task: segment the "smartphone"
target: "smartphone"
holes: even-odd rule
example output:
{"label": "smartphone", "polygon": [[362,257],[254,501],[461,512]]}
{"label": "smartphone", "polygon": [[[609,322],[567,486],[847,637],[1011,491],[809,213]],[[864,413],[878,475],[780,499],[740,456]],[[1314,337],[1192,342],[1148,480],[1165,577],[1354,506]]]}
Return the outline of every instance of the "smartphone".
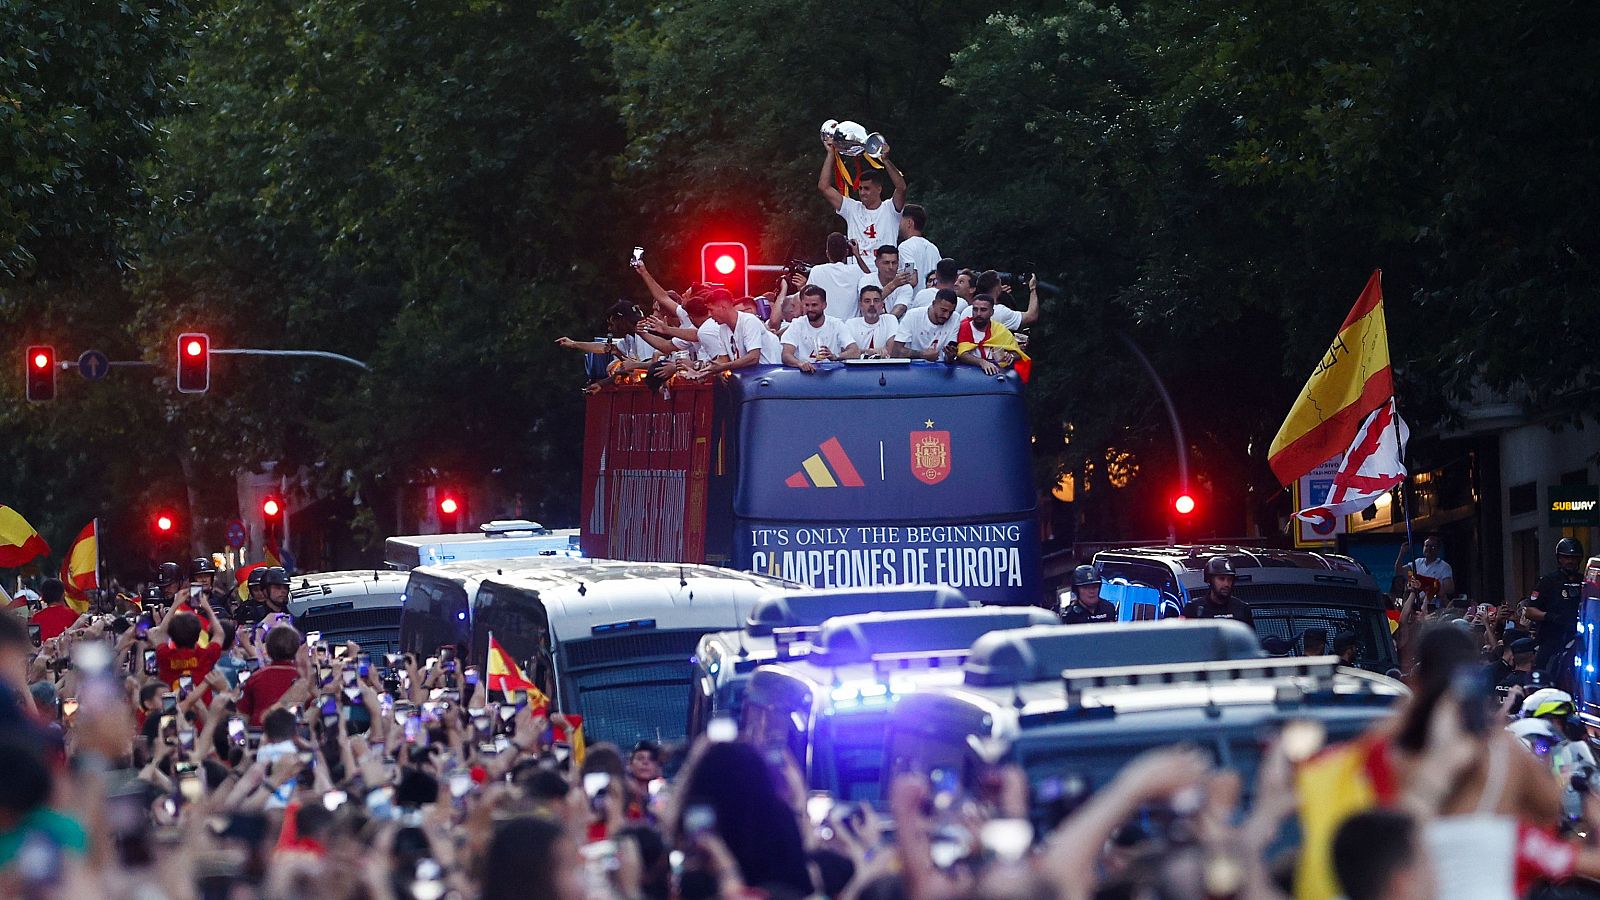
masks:
{"label": "smartphone", "polygon": [[178,793],[186,803],[193,803],[201,799],[201,788],[198,772],[191,769],[187,771],[180,771],[177,781]]}
{"label": "smartphone", "polygon": [[72,717],[77,712],[79,705],[77,698],[63,698],[60,703],[61,717],[66,718]]}
{"label": "smartphone", "polygon": [[426,746],[425,731],[420,715],[410,714],[404,720],[404,736],[406,743]]}
{"label": "smartphone", "polygon": [[730,716],[718,716],[711,719],[707,726],[706,734],[709,741],[716,743],[732,742],[738,738],[738,722]]}
{"label": "smartphone", "polygon": [[692,839],[697,838],[710,832],[715,829],[717,822],[715,810],[710,806],[702,804],[696,804],[686,808],[683,815],[684,834]]}
{"label": "smartphone", "polygon": [[338,706],[337,699],[330,695],[325,695],[319,699],[319,707],[320,713],[324,716],[337,716],[338,712]]}
{"label": "smartphone", "polygon": [[343,670],[342,677],[344,687],[353,687],[357,685],[359,677],[356,671],[352,669],[347,668]]}
{"label": "smartphone", "polygon": [[479,684],[479,671],[477,667],[469,667],[464,670],[463,676],[466,684],[470,686],[475,686]]}
{"label": "smartphone", "polygon": [[393,669],[402,668],[404,660],[402,655],[398,654],[386,654],[384,658],[386,667]]}
{"label": "smartphone", "polygon": [[245,685],[252,673],[250,669],[242,669],[237,672],[238,685],[241,689]]}
{"label": "smartphone", "polygon": [[948,810],[955,805],[960,789],[960,777],[958,772],[953,769],[936,768],[930,771],[929,778],[932,791],[932,803],[934,810],[941,812]]}
{"label": "smartphone", "polygon": [[159,670],[158,657],[156,650],[146,650],[144,653],[144,670],[146,675],[157,675]]}
{"label": "smartphone", "polygon": [[175,712],[178,698],[176,694],[172,692],[165,692],[162,696],[162,704],[161,708],[164,713],[170,714]]}
{"label": "smartphone", "polygon": [[1487,702],[1490,687],[1486,669],[1480,666],[1468,664],[1459,666],[1453,674],[1451,680],[1451,691],[1460,707],[1462,729],[1469,734],[1479,736],[1487,733],[1490,726]]}
{"label": "smartphone", "polygon": [[487,742],[491,740],[493,735],[493,719],[486,715],[482,715],[473,718],[472,720],[475,732],[475,739],[481,743]]}
{"label": "smartphone", "polygon": [[179,749],[185,753],[190,753],[194,750],[195,744],[195,733],[192,729],[182,729],[178,731],[178,735]]}
{"label": "smartphone", "polygon": [[820,826],[826,822],[833,807],[832,797],[825,791],[811,792],[806,804],[807,816],[813,827]]}
{"label": "smartphone", "polygon": [[370,674],[370,655],[365,652],[357,654],[357,676],[364,678]]}
{"label": "smartphone", "polygon": [[34,647],[39,647],[42,645],[41,628],[39,624],[30,622],[28,625],[29,637],[31,642]]}
{"label": "smartphone", "polygon": [[583,775],[583,787],[590,801],[592,809],[597,813],[604,813],[604,802],[603,795],[610,785],[610,775],[603,772],[591,772]]}
{"label": "smartphone", "polygon": [[230,744],[240,747],[245,747],[247,740],[247,721],[241,716],[231,716],[228,721],[228,739]]}
{"label": "smartphone", "polygon": [[318,631],[309,631],[305,633],[305,643],[309,646],[314,646],[321,642],[322,636],[322,632]]}
{"label": "smartphone", "polygon": [[152,619],[150,613],[146,612],[140,615],[136,621],[135,626],[135,637],[142,640],[147,636],[149,630],[152,626]]}
{"label": "smartphone", "polygon": [[635,268],[639,267],[643,264],[644,254],[644,247],[634,246],[630,259],[630,265]]}
{"label": "smartphone", "polygon": [[180,695],[185,695],[192,689],[193,681],[191,675],[181,675],[178,680],[178,691]]}

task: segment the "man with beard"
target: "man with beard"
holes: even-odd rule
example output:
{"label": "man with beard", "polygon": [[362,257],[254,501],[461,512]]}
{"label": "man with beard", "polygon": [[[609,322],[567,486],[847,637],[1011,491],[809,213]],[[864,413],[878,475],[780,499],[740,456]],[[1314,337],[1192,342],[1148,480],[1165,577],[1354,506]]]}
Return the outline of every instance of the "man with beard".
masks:
{"label": "man with beard", "polygon": [[1249,607],[1233,595],[1236,578],[1234,566],[1226,556],[1214,556],[1207,561],[1204,571],[1210,590],[1205,597],[1190,601],[1183,611],[1183,617],[1192,619],[1219,618],[1235,619],[1253,627],[1253,617]]}
{"label": "man with beard", "polygon": [[827,315],[827,298],[824,290],[814,285],[803,289],[801,296],[801,310],[804,316],[790,323],[782,338],[782,363],[808,373],[816,371],[812,360],[820,361],[853,358],[860,353],[839,319]]}

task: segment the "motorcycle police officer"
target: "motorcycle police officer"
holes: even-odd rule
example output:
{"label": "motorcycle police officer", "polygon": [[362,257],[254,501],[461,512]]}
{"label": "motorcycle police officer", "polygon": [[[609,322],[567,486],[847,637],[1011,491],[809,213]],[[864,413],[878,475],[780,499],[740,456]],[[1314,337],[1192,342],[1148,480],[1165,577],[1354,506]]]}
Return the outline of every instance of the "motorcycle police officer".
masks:
{"label": "motorcycle police officer", "polygon": [[1535,635],[1540,645],[1534,665],[1537,670],[1544,671],[1551,660],[1563,650],[1576,634],[1577,622],[1581,610],[1582,584],[1581,559],[1584,547],[1576,539],[1568,537],[1558,541],[1555,552],[1558,569],[1539,578],[1525,608],[1525,616],[1537,626]]}
{"label": "motorcycle police officer", "polygon": [[1214,556],[1207,560],[1204,570],[1205,579],[1211,588],[1206,597],[1190,601],[1183,611],[1183,617],[1192,619],[1215,618],[1225,618],[1236,619],[1253,628],[1253,616],[1248,605],[1232,595],[1236,579],[1236,572],[1231,560],[1224,556]]}
{"label": "motorcycle police officer", "polygon": [[[226,619],[232,617],[232,607],[230,595],[215,586],[216,568],[211,558],[202,556],[192,559],[189,576],[191,587],[198,586],[209,597],[213,608],[219,616]],[[198,607],[198,597],[189,605]]]}
{"label": "motorcycle police officer", "polygon": [[[248,581],[251,592],[251,600],[241,605],[239,611],[239,622],[254,625],[271,616],[288,614],[289,590],[290,581],[286,569],[280,566],[258,568],[251,572]],[[260,575],[259,584],[260,598],[257,599],[257,575]]]}
{"label": "motorcycle police officer", "polygon": [[1059,613],[1064,624],[1105,623],[1118,621],[1118,610],[1116,606],[1100,597],[1102,580],[1097,571],[1092,565],[1080,565],[1075,568],[1072,578],[1073,600]]}

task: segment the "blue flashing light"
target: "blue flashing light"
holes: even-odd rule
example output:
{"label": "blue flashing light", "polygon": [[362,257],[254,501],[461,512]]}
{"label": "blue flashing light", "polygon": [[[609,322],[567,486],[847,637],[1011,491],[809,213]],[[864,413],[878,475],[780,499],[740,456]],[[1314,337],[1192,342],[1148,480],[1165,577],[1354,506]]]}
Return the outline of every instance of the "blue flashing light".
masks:
{"label": "blue flashing light", "polygon": [[591,634],[596,635],[609,634],[623,631],[647,629],[654,629],[657,624],[655,619],[641,619],[595,625],[591,629]]}
{"label": "blue flashing light", "polygon": [[1583,658],[1580,656],[1575,656],[1574,660],[1575,668],[1580,668],[1580,669],[1584,667]]}
{"label": "blue flashing light", "polygon": [[465,611],[457,612],[457,618],[459,621],[463,621],[467,619],[467,614]]}

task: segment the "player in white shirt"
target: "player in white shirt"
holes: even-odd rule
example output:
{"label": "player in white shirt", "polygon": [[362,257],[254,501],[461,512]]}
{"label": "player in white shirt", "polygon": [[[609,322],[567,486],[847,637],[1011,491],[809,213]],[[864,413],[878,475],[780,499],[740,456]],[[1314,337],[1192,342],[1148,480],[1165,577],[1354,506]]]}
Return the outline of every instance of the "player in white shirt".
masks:
{"label": "player in white shirt", "polygon": [[736,302],[731,293],[722,288],[712,292],[707,299],[711,320],[720,325],[720,338],[723,344],[708,370],[714,373],[756,365],[781,365],[781,350],[776,339],[757,316],[737,309]]}
{"label": "player in white shirt", "polygon": [[906,203],[906,182],[895,164],[885,156],[880,159],[884,169],[869,169],[861,173],[856,188],[859,199],[853,199],[841,193],[833,184],[838,157],[837,152],[830,144],[819,175],[818,188],[847,224],[846,233],[859,247],[869,251],[886,244],[893,245],[898,242],[901,213]]}
{"label": "player in white shirt", "polygon": [[894,316],[885,314],[881,288],[869,285],[861,289],[860,300],[861,316],[848,320],[845,324],[845,329],[851,340],[855,343],[863,358],[880,358],[888,356],[893,338],[899,327],[899,320]]}
{"label": "player in white shirt", "polygon": [[956,296],[953,290],[941,289],[928,307],[911,310],[901,319],[892,343],[890,355],[894,357],[937,361],[949,350],[953,358],[954,340],[961,320],[955,315]]}
{"label": "player in white shirt", "polygon": [[973,283],[977,294],[987,294],[995,299],[993,320],[1004,325],[1013,332],[1028,327],[1036,322],[1040,315],[1040,306],[1036,276],[1029,275],[1029,286],[1030,294],[1028,306],[1025,310],[1017,310],[1001,302],[1012,297],[1010,285],[1002,285],[999,273],[993,270],[987,270],[977,276]]}
{"label": "player in white shirt", "polygon": [[897,248],[891,244],[877,249],[875,253],[875,270],[859,279],[857,287],[858,297],[860,287],[875,286],[884,290],[886,308],[910,304],[914,291],[913,286],[918,276],[915,272],[902,268]]}
{"label": "player in white shirt", "polygon": [[645,369],[656,354],[656,350],[636,332],[643,317],[638,307],[628,301],[619,301],[607,311],[607,338],[594,341],[576,341],[564,336],[555,340],[558,346],[599,354],[608,354],[621,360],[623,370]]}
{"label": "player in white shirt", "polygon": [[916,270],[918,281],[912,285],[913,293],[925,288],[928,276],[935,271],[941,256],[939,248],[923,235],[926,222],[926,211],[918,204],[906,204],[901,216],[899,252],[902,265]]}
{"label": "player in white shirt", "polygon": [[781,339],[783,364],[808,373],[816,371],[812,360],[822,361],[855,358],[859,352],[855,343],[849,338],[841,321],[826,314],[826,297],[819,287],[807,287],[801,292],[802,317],[792,321]]}
{"label": "player in white shirt", "polygon": [[852,245],[843,234],[835,232],[828,236],[826,247],[829,263],[813,266],[810,270],[807,283],[823,288],[828,297],[828,314],[836,318],[847,319],[857,314],[857,298],[862,277],[871,271],[860,254],[859,247]]}
{"label": "player in white shirt", "polygon": [[[934,277],[934,286],[916,291],[911,302],[905,307],[897,307],[891,304],[885,304],[891,313],[897,317],[902,317],[910,308],[928,307],[939,289],[957,289],[960,271],[953,259],[944,258],[938,261],[932,270]],[[961,315],[967,305],[966,301],[960,297],[958,292],[957,316]]]}

